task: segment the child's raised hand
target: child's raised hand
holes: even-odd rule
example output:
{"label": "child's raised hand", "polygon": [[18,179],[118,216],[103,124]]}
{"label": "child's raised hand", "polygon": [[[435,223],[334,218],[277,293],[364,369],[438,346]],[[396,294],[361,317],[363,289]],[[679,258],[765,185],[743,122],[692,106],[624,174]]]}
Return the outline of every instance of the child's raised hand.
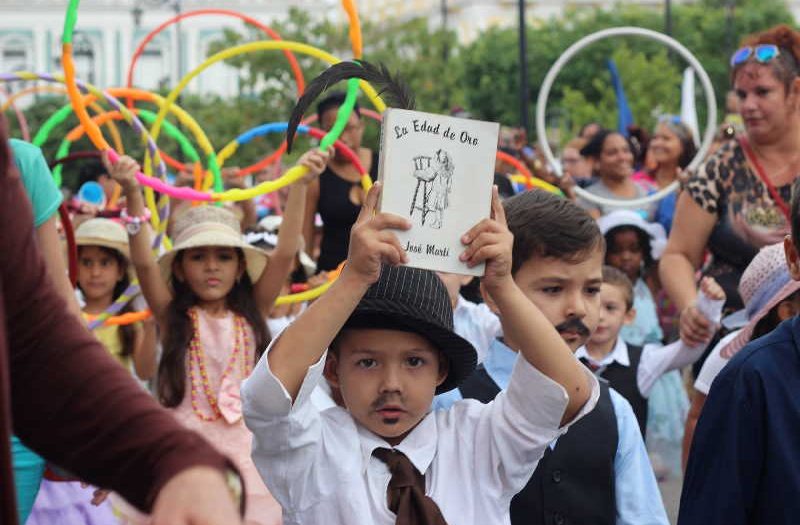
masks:
{"label": "child's raised hand", "polygon": [[483,220],[462,236],[462,243],[467,246],[465,250],[460,256],[460,260],[471,267],[483,262],[487,263],[483,280],[484,285],[490,289],[511,277],[511,272],[513,237],[507,226],[505,213],[499,197],[497,185],[492,188],[491,217]]}
{"label": "child's raised hand", "polygon": [[379,182],[374,184],[368,193],[359,215],[351,230],[348,260],[343,272],[357,277],[367,284],[372,284],[378,280],[382,261],[395,266],[408,261],[405,250],[400,243],[397,237],[391,230],[407,230],[412,226],[405,218],[392,214],[375,212],[382,186]]}
{"label": "child's raised hand", "polygon": [[726,295],[723,289],[713,277],[704,277],[700,283],[700,291],[709,299],[717,301],[726,299]]}
{"label": "child's raised hand", "polygon": [[302,179],[303,183],[308,184],[317,178],[325,169],[329,160],[332,157],[333,151],[332,147],[326,151],[322,151],[317,148],[311,149],[301,156],[297,164],[306,167],[308,170],[308,174]]}
{"label": "child's raised hand", "polygon": [[125,189],[136,187],[138,183],[136,179],[136,175],[140,170],[140,166],[135,160],[130,157],[125,155],[120,157],[116,163],[112,164],[109,158],[107,150],[102,153],[102,161],[109,175]]}

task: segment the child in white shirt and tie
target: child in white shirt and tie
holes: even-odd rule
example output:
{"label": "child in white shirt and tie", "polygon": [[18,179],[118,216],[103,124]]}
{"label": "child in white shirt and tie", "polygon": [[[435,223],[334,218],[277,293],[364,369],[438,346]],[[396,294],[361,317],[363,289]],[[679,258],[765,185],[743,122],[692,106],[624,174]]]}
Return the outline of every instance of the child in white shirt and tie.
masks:
{"label": "child in white shirt and tie", "polygon": [[[518,343],[523,359],[518,359],[507,390],[487,405],[471,400],[457,402],[450,411],[429,412],[433,395],[454,388],[474,370],[476,358],[473,346],[453,332],[452,309],[445,287],[434,273],[401,266],[407,256],[391,229],[408,229],[407,220],[384,213],[374,214],[381,185],[374,185],[352,230],[348,262],[338,281],[274,341],[242,388],[245,419],[254,436],[253,459],[270,490],[283,507],[285,524],[299,524],[496,524],[509,523],[509,501],[526,483],[548,444],[594,407],[600,391],[596,379],[574,356],[552,325],[514,283],[511,274],[512,239],[495,187],[492,200],[492,218],[482,221],[461,238],[466,250],[460,257],[469,265],[487,263],[483,285],[502,313],[504,333]],[[340,390],[344,405],[319,412],[308,399],[322,376]]]}

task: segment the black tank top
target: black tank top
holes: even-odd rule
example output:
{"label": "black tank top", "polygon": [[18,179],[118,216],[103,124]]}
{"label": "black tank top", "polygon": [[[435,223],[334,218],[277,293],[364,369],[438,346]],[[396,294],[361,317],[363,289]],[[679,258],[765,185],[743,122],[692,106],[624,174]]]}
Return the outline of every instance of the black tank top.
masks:
{"label": "black tank top", "polygon": [[[322,235],[318,267],[318,271],[329,271],[334,269],[347,258],[349,243],[350,230],[358,216],[361,206],[353,203],[350,198],[350,192],[354,186],[360,186],[360,183],[354,183],[341,178],[328,166],[319,177],[319,183],[320,191],[318,205],[318,211],[323,222]],[[376,152],[372,152],[372,163],[370,169],[370,176],[373,181],[377,180],[378,164],[378,156]]]}

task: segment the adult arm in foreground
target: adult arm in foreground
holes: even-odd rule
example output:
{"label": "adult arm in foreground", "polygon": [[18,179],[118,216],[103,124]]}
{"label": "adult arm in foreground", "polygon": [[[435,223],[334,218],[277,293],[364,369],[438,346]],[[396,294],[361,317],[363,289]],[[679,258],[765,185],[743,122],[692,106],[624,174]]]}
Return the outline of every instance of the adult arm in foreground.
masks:
{"label": "adult arm in foreground", "polygon": [[239,524],[239,519],[223,475],[231,464],[199,436],[184,429],[134,382],[128,373],[115,362],[68,309],[64,300],[53,287],[36,245],[30,208],[17,175],[0,166],[0,300],[0,372],[8,374],[10,390],[0,391],[3,407],[10,406],[14,431],[33,450],[91,483],[116,490],[140,509],[153,510],[155,524],[186,525]]}

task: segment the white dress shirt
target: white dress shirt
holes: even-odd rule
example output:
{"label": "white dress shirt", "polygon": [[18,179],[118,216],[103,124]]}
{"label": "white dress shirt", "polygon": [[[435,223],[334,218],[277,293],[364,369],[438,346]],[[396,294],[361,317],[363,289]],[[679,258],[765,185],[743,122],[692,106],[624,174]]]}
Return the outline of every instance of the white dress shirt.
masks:
{"label": "white dress shirt", "polygon": [[502,327],[499,319],[484,303],[478,304],[469,301],[459,296],[453,315],[454,325],[454,332],[468,341],[475,347],[477,354],[477,360],[479,364],[483,362],[494,339],[502,334]]}
{"label": "white dress shirt", "polygon": [[731,332],[719,341],[709,354],[700,371],[694,384],[695,389],[705,395],[708,395],[713,381],[729,361],[720,355],[722,351],[741,331],[741,329]]}
{"label": "white dress shirt", "polygon": [[[294,403],[279,380],[272,374],[267,361],[268,349],[241,389],[245,421],[254,435],[253,460],[271,493],[283,507],[284,524],[394,525],[396,516],[387,508],[387,488],[391,475],[385,464],[372,456],[372,451],[380,447],[392,448],[384,440],[358,424],[344,408],[338,406],[320,412],[308,399],[321,376],[326,356],[310,367]],[[449,525],[509,524],[510,499],[525,485],[548,444],[566,431],[569,425],[559,426],[568,401],[566,390],[523,360],[519,359],[507,389],[492,403],[485,405],[473,400],[458,401],[450,410],[431,412],[394,448],[404,453],[425,477],[427,494],[437,503]],[[588,369],[587,376],[592,388],[590,398],[571,424],[593,409],[599,396],[599,385]]]}
{"label": "white dress shirt", "polygon": [[[647,398],[656,382],[663,374],[692,364],[701,357],[707,345],[699,345],[695,347],[690,347],[679,340],[668,345],[648,344],[643,347],[637,374],[637,385],[642,396]],[[599,360],[594,359],[588,352],[585,347],[580,347],[576,352],[576,357],[586,359],[599,369],[594,373],[602,374],[603,369],[615,361],[626,367],[630,366],[630,361],[627,344],[623,341],[622,337],[618,337],[615,345],[612,351]],[[719,324],[724,300],[711,300],[701,292],[698,297],[697,306],[701,313],[714,324]]]}

